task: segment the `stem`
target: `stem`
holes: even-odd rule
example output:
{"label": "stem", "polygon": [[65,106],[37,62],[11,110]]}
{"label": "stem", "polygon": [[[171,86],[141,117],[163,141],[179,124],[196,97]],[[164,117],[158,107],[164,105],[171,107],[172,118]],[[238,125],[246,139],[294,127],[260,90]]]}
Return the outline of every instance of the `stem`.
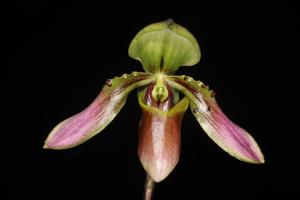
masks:
{"label": "stem", "polygon": [[151,200],[152,198],[152,196],[154,188],[155,183],[151,177],[147,174],[145,185],[145,193],[144,200]]}

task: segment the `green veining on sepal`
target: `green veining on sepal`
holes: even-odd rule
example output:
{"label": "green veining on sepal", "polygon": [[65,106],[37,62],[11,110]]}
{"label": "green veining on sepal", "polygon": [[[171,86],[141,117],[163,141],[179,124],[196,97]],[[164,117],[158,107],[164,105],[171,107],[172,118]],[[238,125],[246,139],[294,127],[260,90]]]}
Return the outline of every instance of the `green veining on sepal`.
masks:
{"label": "green veining on sepal", "polygon": [[185,28],[177,24],[172,20],[167,20],[162,22],[152,24],[142,29],[134,38],[131,43],[129,47],[129,56],[140,61],[142,63],[143,67],[146,72],[155,73],[162,72],[166,74],[172,74],[176,72],[180,66],[190,66],[194,65],[199,62],[201,56],[200,49],[198,43],[192,34]]}

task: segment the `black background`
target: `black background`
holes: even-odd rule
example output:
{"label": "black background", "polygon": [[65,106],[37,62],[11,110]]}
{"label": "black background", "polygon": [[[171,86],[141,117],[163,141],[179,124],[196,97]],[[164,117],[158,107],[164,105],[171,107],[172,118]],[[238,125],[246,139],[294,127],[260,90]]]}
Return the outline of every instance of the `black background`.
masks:
{"label": "black background", "polygon": [[189,111],[185,115],[182,128],[182,151],[179,164],[167,179],[157,185],[153,199],[204,199],[217,197],[238,199],[242,197],[253,197],[257,199],[263,195],[283,194],[288,195],[296,194],[299,189],[299,182],[297,146],[297,130],[292,115],[283,113],[287,110],[296,112],[297,105],[293,100],[297,91],[290,89],[298,80],[293,78],[292,68],[297,66],[293,58],[297,55],[296,28],[298,26],[296,9],[291,4],[235,4],[215,5],[174,3],[167,5],[158,4],[148,5],[126,4],[122,5],[116,2],[114,6],[107,6],[97,3],[66,1],[54,2],[46,1],[28,2],[22,1],[15,4],[11,13],[7,15],[7,40],[9,44],[6,48],[8,64],[4,69],[7,74],[4,78],[8,100],[13,106],[7,106],[9,112],[8,121],[12,123],[6,133],[9,139],[3,141],[5,162],[4,185],[5,194],[12,198],[18,195],[39,199],[47,197],[69,199],[81,196],[85,199],[142,199],[145,174],[137,156],[137,129],[141,113],[137,101],[135,91],[130,95],[125,106],[114,120],[102,133],[85,143],[73,149],[62,151],[42,150],[44,140],[55,125],[62,120],[84,109],[99,93],[106,79],[134,71],[143,71],[140,63],[128,57],[127,51],[130,41],[139,30],[149,24],[171,18],[192,32],[200,44],[202,55],[200,63],[192,67],[182,67],[177,74],[185,74],[201,80],[216,91],[218,101],[224,112],[235,122],[249,131],[259,144],[265,156],[266,163],[262,165],[252,165],[238,161],[225,153],[207,137]]}

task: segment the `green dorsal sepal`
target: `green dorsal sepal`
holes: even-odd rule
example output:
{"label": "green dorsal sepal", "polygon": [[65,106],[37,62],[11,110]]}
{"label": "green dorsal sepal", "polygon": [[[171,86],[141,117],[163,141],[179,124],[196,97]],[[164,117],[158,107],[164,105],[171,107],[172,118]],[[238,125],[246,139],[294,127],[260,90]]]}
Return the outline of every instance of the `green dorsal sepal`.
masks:
{"label": "green dorsal sepal", "polygon": [[129,56],[141,62],[145,71],[152,73],[157,73],[161,72],[165,74],[173,74],[177,71],[180,66],[191,66],[196,64],[199,62],[201,55],[199,46],[196,40],[192,34],[185,28],[175,23],[173,20],[170,19],[165,21],[157,23],[152,24],[142,29],[135,37],[132,41],[129,47]]}

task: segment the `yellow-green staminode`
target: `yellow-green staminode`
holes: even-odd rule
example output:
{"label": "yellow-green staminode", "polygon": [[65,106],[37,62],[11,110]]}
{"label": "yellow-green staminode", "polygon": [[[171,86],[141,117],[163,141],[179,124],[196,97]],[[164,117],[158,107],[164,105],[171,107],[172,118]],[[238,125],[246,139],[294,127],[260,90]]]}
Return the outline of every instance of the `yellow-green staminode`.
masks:
{"label": "yellow-green staminode", "polygon": [[170,19],[159,23],[155,23],[145,27],[135,36],[131,43],[129,47],[129,56],[141,62],[145,71],[151,73],[156,73],[173,74],[177,71],[180,66],[191,66],[197,64],[199,61],[201,56],[200,49],[198,43],[192,34],[185,28],[175,23],[173,20]]}
{"label": "yellow-green staminode", "polygon": [[168,90],[164,82],[165,82],[163,78],[163,75],[159,74],[157,74],[157,79],[153,89],[151,93],[153,99],[157,102],[163,102],[168,98],[169,94],[168,95]]}

